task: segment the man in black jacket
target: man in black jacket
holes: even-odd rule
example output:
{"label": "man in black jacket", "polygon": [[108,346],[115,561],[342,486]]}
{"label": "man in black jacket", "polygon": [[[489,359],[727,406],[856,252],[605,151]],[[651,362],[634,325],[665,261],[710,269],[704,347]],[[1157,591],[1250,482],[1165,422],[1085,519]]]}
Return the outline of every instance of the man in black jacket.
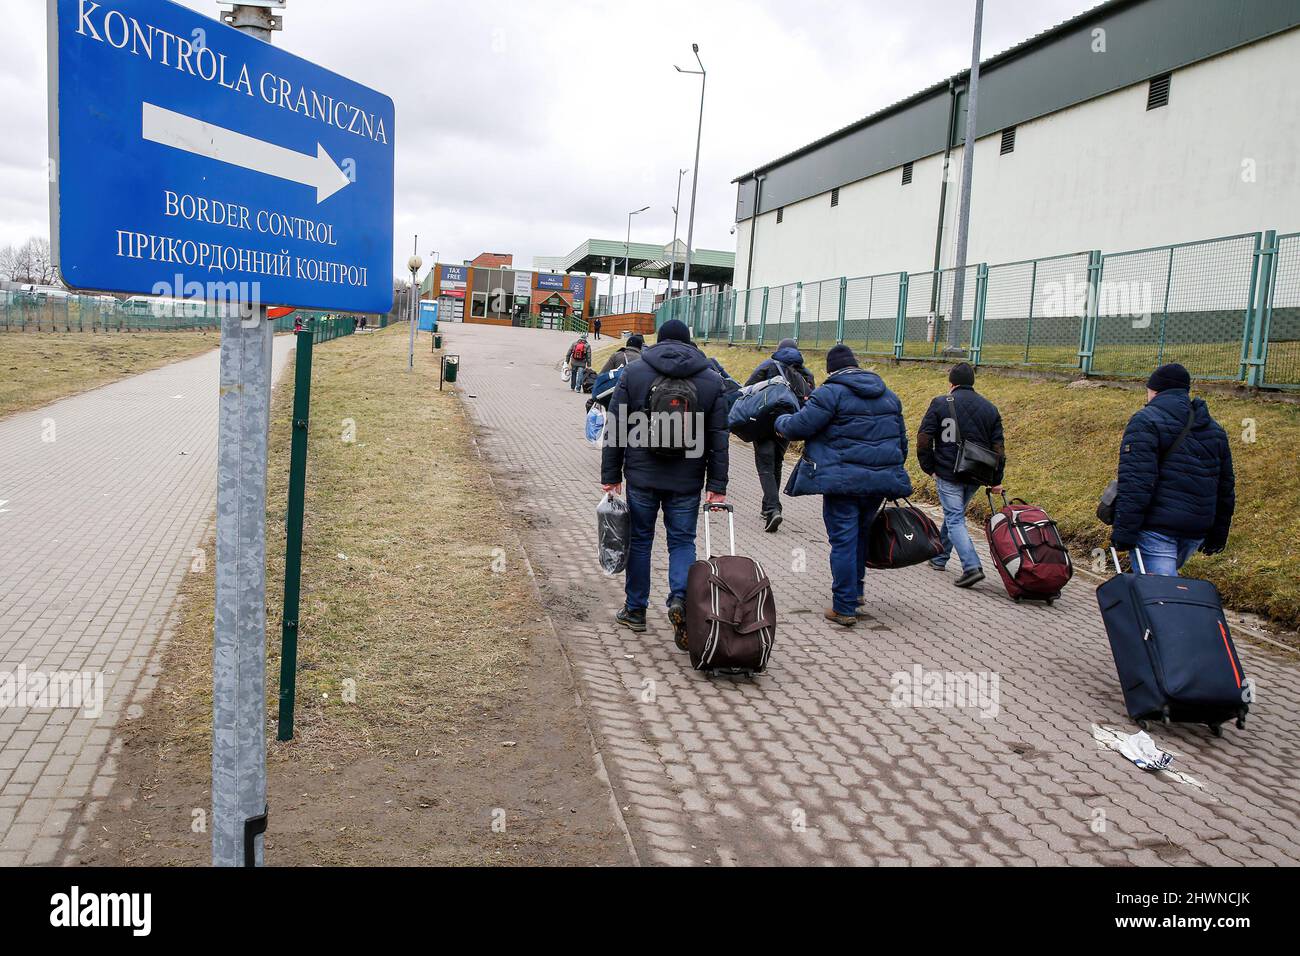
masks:
{"label": "man in black jacket", "polygon": [[[762,516],[766,532],[772,533],[778,529],[782,520],[782,510],[780,500],[782,466],[789,441],[774,434],[770,437],[753,441],[755,464],[762,491]],[[803,357],[794,339],[781,340],[774,354],[758,365],[745,383],[746,387],[775,377],[784,377],[802,406],[807,400],[815,385],[813,373],[805,367]]]}
{"label": "man in black jacket", "polygon": [[974,390],[975,369],[964,361],[954,366],[949,373],[950,391],[932,401],[921,424],[917,444],[917,458],[923,472],[934,477],[944,515],[941,537],[943,553],[929,562],[932,568],[944,570],[954,546],[964,572],[955,582],[957,587],[970,588],[986,577],[966,525],[966,509],[981,483],[969,476],[955,474],[959,442],[975,441],[997,454],[999,462],[992,489],[995,494],[1001,494],[1001,482],[1005,464],[1003,426],[998,408]]}
{"label": "man in black jacket", "polygon": [[641,360],[629,364],[621,376],[609,407],[602,458],[602,490],[619,494],[626,479],[630,524],[630,547],[625,579],[626,603],[615,619],[636,632],[645,631],[650,591],[650,566],[656,519],[662,509],[669,551],[668,612],[678,647],[685,648],[685,597],[687,573],[696,556],[695,539],[702,489],[709,503],[724,503],[728,474],[728,441],[727,414],[720,376],[709,365],[706,356],[691,344],[688,328],[679,320],[669,320],[658,330],[658,344],[643,351]]}
{"label": "man in black jacket", "polygon": [[1211,417],[1203,399],[1190,399],[1190,374],[1180,364],[1167,364],[1155,370],[1147,382],[1148,403],[1129,420],[1121,443],[1111,544],[1118,550],[1139,550],[1147,573],[1175,576],[1193,553],[1218,554],[1225,549],[1235,507],[1235,479],[1230,444],[1224,429]]}

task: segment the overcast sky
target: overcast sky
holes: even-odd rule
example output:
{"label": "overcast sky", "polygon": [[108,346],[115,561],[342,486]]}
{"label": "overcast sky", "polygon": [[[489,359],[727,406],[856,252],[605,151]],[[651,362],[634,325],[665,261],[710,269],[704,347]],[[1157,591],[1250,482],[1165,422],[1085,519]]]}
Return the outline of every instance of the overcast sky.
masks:
{"label": "overcast sky", "polygon": [[[651,4],[612,0],[477,0],[449,4],[424,0],[290,0],[276,44],[394,97],[397,113],[396,263],[402,272],[416,232],[422,254],[455,263],[484,251],[514,252],[516,264],[530,266],[534,255],[563,255],[588,238],[623,238],[629,209],[653,207],[633,220],[633,240],[666,244],[671,240],[677,169],[693,165],[700,78],[677,74],[672,65],[695,66],[690,43],[696,42],[709,72],[696,220],[696,246],[732,250],[736,176],[963,69],[969,62],[974,0],[660,0]],[[0,70],[0,246],[48,233],[45,0],[4,0],[6,31]],[[984,58],[1094,5],[1093,0],[986,0]],[[182,0],[190,8],[215,16],[217,0]],[[685,238],[691,174],[683,183],[681,238]]]}

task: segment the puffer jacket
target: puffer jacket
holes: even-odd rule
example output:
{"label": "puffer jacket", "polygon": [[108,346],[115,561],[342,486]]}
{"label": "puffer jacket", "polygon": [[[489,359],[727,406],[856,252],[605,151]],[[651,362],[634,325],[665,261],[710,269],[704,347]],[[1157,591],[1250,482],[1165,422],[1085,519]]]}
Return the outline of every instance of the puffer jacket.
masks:
{"label": "puffer jacket", "polygon": [[[709,492],[725,493],[728,479],[728,451],[727,404],[723,396],[723,382],[704,354],[694,346],[676,341],[666,341],[643,350],[641,360],[627,364],[610,402],[606,430],[607,439],[602,452],[602,484],[617,484],[625,480],[632,487],[698,495],[702,487]],[[703,434],[696,432],[700,442],[699,453],[680,458],[668,458],[644,446],[625,447],[623,439],[627,435],[629,446],[637,430],[633,415],[644,415],[651,387],[660,376],[688,379],[695,385]]]}
{"label": "puffer jacket", "polygon": [[790,374],[798,374],[806,383],[806,388],[802,390],[805,395],[811,392],[815,387],[815,381],[812,372],[805,367],[802,353],[796,348],[787,347],[779,349],[770,357],[759,364],[744,384],[748,386],[762,381],[780,376],[781,372],[780,366],[784,366]]}
{"label": "puffer jacket", "polygon": [[774,426],[781,437],[807,443],[788,492],[792,495],[881,495],[891,499],[911,495],[912,485],[904,464],[909,447],[900,401],[876,373],[853,367],[831,373],[798,413],[780,416]]}
{"label": "puffer jacket", "polygon": [[[1121,444],[1118,468],[1118,483],[1112,539],[1117,547],[1132,547],[1141,531],[1148,530],[1184,539],[1204,539],[1204,549],[1220,550],[1226,543],[1235,506],[1235,479],[1229,441],[1223,428],[1212,418],[1203,399],[1191,399],[1187,390],[1171,389],[1159,393],[1129,420]],[[1193,426],[1181,444],[1160,464],[1159,455],[1171,447],[1186,424],[1190,407],[1194,415]]]}

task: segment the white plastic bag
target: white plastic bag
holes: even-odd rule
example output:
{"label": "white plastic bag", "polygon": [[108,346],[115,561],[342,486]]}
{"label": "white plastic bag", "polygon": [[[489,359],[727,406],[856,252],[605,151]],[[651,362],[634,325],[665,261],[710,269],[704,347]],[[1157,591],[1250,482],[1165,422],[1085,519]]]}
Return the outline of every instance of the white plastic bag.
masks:
{"label": "white plastic bag", "polygon": [[569,382],[571,377],[571,370],[569,364],[566,362],[561,365],[561,380],[564,382]]}
{"label": "white plastic bag", "polygon": [[626,568],[630,547],[630,515],[626,501],[607,492],[597,506],[598,546],[598,559],[603,573],[612,576],[622,573]]}
{"label": "white plastic bag", "polygon": [[606,422],[606,413],[604,407],[594,401],[586,417],[585,430],[585,435],[587,442],[598,448],[602,446]]}

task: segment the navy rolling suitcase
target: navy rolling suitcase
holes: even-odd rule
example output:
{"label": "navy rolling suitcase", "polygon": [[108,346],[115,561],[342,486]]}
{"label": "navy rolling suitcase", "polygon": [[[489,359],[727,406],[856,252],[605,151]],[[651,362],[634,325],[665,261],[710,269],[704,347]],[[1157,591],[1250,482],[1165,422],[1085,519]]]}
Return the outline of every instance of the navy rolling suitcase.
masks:
{"label": "navy rolling suitcase", "polygon": [[1220,724],[1235,718],[1238,728],[1244,727],[1250,693],[1239,658],[1232,641],[1217,589],[1209,581],[1146,574],[1139,551],[1131,553],[1138,573],[1123,574],[1116,551],[1111,549],[1118,574],[1097,589],[1097,598],[1111,646],[1128,713],[1145,730],[1152,721],[1206,722],[1215,736],[1221,735]]}

